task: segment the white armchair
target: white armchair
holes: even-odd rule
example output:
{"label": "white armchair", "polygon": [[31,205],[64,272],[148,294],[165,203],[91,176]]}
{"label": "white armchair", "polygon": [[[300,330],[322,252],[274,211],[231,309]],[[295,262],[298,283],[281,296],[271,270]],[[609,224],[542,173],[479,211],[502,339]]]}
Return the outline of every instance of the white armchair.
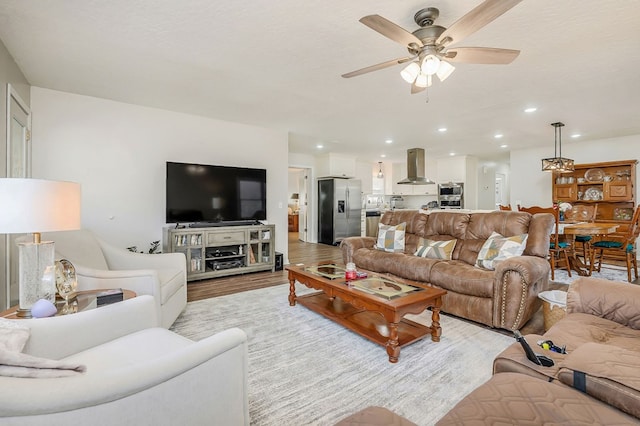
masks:
{"label": "white armchair", "polygon": [[230,329],[196,342],[157,326],[156,306],[152,296],[142,296],[72,315],[18,321],[30,327],[30,337],[23,352],[35,356],[84,364],[87,368],[85,373],[63,378],[28,378],[0,377],[0,425],[121,425],[125,424],[148,425],[249,425],[247,388],[247,336],[241,329]]}
{"label": "white armchair", "polygon": [[166,328],[170,327],[187,305],[186,257],[181,253],[145,254],[131,252],[125,249],[115,247],[101,240],[88,230],[45,233],[41,239],[54,241],[55,245],[56,257],[69,260],[75,267],[78,279],[78,290],[122,288],[132,290],[139,295],[145,294],[154,296],[160,316],[161,325]]}

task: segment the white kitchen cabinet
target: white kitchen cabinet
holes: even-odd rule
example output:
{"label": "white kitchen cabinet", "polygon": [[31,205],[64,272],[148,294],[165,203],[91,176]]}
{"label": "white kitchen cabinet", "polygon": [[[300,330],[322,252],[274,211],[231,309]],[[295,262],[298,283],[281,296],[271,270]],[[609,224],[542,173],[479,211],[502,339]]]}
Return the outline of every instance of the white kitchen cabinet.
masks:
{"label": "white kitchen cabinet", "polygon": [[467,176],[466,161],[466,156],[457,156],[453,157],[438,159],[437,164],[437,183],[458,182],[465,182]]}
{"label": "white kitchen cabinet", "polygon": [[328,177],[351,178],[356,177],[356,162],[354,157],[330,153],[325,155],[318,157],[317,161],[318,177]]}
{"label": "white kitchen cabinet", "polygon": [[422,195],[437,196],[437,186],[434,182],[434,184],[420,185],[411,185],[413,193],[411,194],[416,195]]}
{"label": "white kitchen cabinet", "polygon": [[407,165],[403,163],[392,163],[392,195],[413,195],[413,185],[400,184],[396,183],[407,177]]}
{"label": "white kitchen cabinet", "polygon": [[379,195],[383,195],[385,192],[385,180],[383,176],[383,178],[373,177],[372,188],[372,194]]}
{"label": "white kitchen cabinet", "polygon": [[373,194],[373,179],[372,168],[371,163],[360,162],[356,162],[356,172],[355,177],[361,181],[361,192],[364,194]]}

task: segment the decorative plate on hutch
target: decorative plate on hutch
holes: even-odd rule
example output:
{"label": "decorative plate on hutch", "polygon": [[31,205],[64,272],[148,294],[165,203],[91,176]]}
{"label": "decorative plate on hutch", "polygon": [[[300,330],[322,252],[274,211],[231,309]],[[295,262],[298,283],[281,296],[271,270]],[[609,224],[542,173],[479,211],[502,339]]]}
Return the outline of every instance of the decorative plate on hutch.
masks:
{"label": "decorative plate on hutch", "polygon": [[603,198],[603,192],[599,189],[594,187],[590,187],[585,191],[583,200],[588,201],[595,201],[602,200]]}
{"label": "decorative plate on hutch", "polygon": [[605,176],[605,172],[601,169],[595,168],[593,169],[588,169],[585,173],[584,178],[585,176],[586,181],[593,183],[594,182],[602,182]]}

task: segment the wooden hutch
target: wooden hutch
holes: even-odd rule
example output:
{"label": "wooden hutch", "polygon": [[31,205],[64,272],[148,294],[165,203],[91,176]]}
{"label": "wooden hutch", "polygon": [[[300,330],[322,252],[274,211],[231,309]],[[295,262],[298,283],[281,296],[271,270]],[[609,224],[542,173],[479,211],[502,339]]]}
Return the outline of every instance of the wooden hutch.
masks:
{"label": "wooden hutch", "polygon": [[567,202],[571,204],[598,204],[596,221],[618,223],[622,225],[617,232],[625,232],[628,228],[624,225],[629,223],[633,215],[636,196],[636,166],[639,160],[626,160],[575,165],[575,171],[567,173],[554,173],[552,180],[552,187],[553,201],[562,202]]}

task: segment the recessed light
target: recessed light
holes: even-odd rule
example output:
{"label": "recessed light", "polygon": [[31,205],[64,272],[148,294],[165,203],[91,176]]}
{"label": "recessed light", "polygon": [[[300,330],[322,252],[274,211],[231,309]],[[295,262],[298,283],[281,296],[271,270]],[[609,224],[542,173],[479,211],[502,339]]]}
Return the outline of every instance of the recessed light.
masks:
{"label": "recessed light", "polygon": [[503,134],[496,134],[495,133],[494,138],[499,139],[503,137]]}
{"label": "recessed light", "polygon": [[439,128],[438,131],[441,132],[446,132],[447,130],[447,128],[443,127],[441,128]]}
{"label": "recessed light", "polygon": [[381,154],[380,156],[381,158],[385,158],[386,156],[386,154]]}
{"label": "recessed light", "polygon": [[393,142],[393,140],[389,139],[385,140],[385,143],[388,144],[392,144]]}
{"label": "recessed light", "polygon": [[500,145],[500,148],[506,148],[509,146],[507,144],[504,144]]}
{"label": "recessed light", "polygon": [[316,146],[318,149],[322,149],[324,146],[321,144],[319,144]]}
{"label": "recessed light", "polygon": [[581,136],[581,134],[572,134],[571,137],[573,138],[577,138]]}
{"label": "recessed light", "polygon": [[525,111],[523,112],[530,113],[534,112],[538,109],[535,107],[529,107],[523,110]]}
{"label": "recessed light", "polygon": [[455,152],[451,152],[450,151],[449,156],[455,156],[456,155]]}

